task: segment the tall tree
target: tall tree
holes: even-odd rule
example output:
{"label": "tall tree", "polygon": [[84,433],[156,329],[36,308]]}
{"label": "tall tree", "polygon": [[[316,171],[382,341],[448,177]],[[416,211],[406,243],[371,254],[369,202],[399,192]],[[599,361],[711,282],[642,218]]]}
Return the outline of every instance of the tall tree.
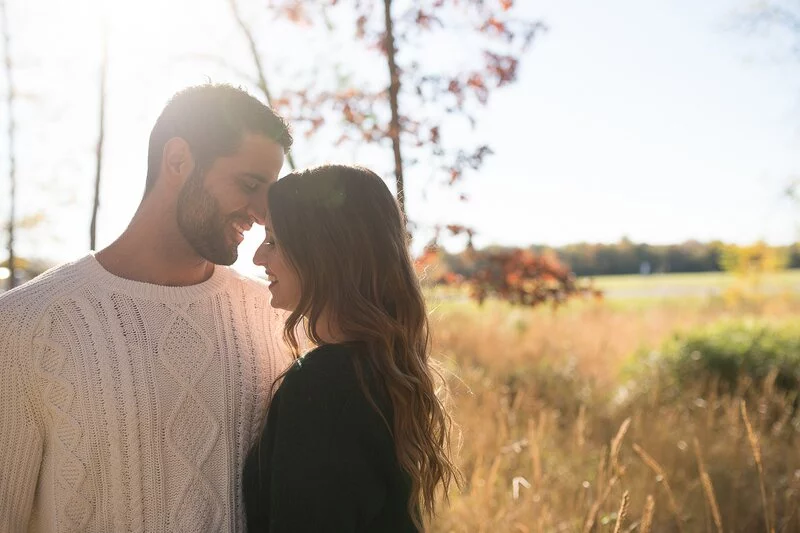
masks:
{"label": "tall tree", "polygon": [[[267,104],[272,107],[273,103],[272,94],[268,86],[266,73],[253,32],[249,24],[245,20],[240,10],[237,0],[228,0],[228,3],[238,28],[247,41],[248,47],[256,74],[255,84],[263,96]],[[287,153],[287,162],[293,171],[296,167],[292,152]]]}
{"label": "tall tree", "polygon": [[[406,170],[416,162],[424,161],[434,170],[432,178],[451,185],[459,181],[468,170],[477,170],[492,151],[488,144],[478,142],[471,146],[445,141],[446,134],[463,128],[458,119],[475,128],[477,108],[487,103],[492,92],[516,81],[520,60],[544,24],[514,16],[514,0],[422,0],[411,2],[399,0],[328,0],[315,4],[314,8],[298,0],[273,0],[269,6],[284,18],[307,27],[314,24],[340,31],[330,20],[354,20],[355,37],[362,50],[377,50],[386,66],[387,83],[374,83],[371,69],[349,56],[346,64],[329,66],[340,71],[339,79],[348,80],[337,87],[323,87],[315,76],[305,85],[286,92],[272,102],[297,125],[305,123],[307,135],[312,135],[333,117],[339,116],[336,126],[341,132],[338,142],[369,143],[391,147],[397,192],[404,210],[408,199]],[[343,16],[329,16],[334,10],[346,10]]]}
{"label": "tall tree", "polygon": [[8,236],[8,267],[10,274],[8,281],[8,289],[14,288],[16,284],[15,245],[14,239],[15,235],[16,200],[16,169],[15,146],[16,126],[14,113],[15,109],[15,88],[13,76],[14,72],[10,47],[11,40],[8,19],[8,10],[5,0],[0,0],[0,30],[2,34],[4,49],[4,63],[7,85],[6,89],[7,125],[8,169],[10,194],[9,198],[10,210],[7,226]]}
{"label": "tall tree", "polygon": [[395,176],[398,202],[403,216],[407,216],[405,205],[405,190],[403,174],[403,165],[401,151],[400,133],[401,129],[399,110],[400,74],[396,60],[396,43],[394,35],[394,27],[391,10],[392,6],[392,0],[384,0],[384,41],[383,46],[386,56],[389,75],[389,101],[391,117],[389,125],[388,134],[391,140],[394,158]]}
{"label": "tall tree", "polygon": [[105,120],[107,93],[108,47],[107,19],[103,18],[102,26],[101,58],[99,80],[99,114],[98,137],[96,147],[96,160],[94,190],[94,194],[90,227],[90,250],[96,250],[96,241],[97,219],[100,202],[99,198],[102,172],[103,154],[103,150],[105,138]]}

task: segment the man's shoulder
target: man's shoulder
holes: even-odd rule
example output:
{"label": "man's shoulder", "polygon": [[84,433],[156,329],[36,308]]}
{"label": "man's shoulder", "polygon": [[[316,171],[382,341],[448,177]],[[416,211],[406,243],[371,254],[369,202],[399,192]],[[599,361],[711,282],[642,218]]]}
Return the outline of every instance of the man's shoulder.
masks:
{"label": "man's shoulder", "polygon": [[59,265],[48,270],[25,284],[0,294],[0,317],[31,315],[43,311],[55,302],[91,280],[84,273],[85,262],[89,259],[89,255],[74,261]]}

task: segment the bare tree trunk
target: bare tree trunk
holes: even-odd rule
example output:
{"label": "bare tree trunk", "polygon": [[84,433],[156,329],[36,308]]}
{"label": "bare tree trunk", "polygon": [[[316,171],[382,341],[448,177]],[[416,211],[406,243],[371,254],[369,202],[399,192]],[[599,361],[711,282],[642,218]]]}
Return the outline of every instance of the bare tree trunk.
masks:
{"label": "bare tree trunk", "polygon": [[96,147],[96,171],[95,178],[94,197],[90,227],[90,250],[96,250],[96,235],[100,188],[102,168],[103,150],[105,134],[105,122],[106,92],[108,61],[108,42],[107,29],[104,25],[102,39],[102,53],[100,69],[99,106],[99,128],[98,139]]}
{"label": "bare tree trunk", "polygon": [[[267,104],[272,108],[272,98],[267,83],[265,73],[254,37],[252,31],[243,18],[238,8],[237,0],[229,0],[229,5],[236,21],[240,29],[247,40],[250,51],[256,71],[258,87],[263,94]],[[291,169],[295,170],[296,166],[294,160],[293,155],[290,151],[287,155],[287,161]]]}
{"label": "bare tree trunk", "polygon": [[400,87],[399,74],[395,58],[396,51],[391,10],[392,0],[384,0],[385,20],[385,47],[390,79],[389,91],[391,114],[389,133],[392,143],[394,155],[396,185],[398,202],[403,216],[407,219],[405,200],[405,194],[400,139],[400,127],[398,98]]}
{"label": "bare tree trunk", "polygon": [[14,247],[16,204],[16,184],[15,131],[14,109],[15,97],[10,46],[10,37],[7,8],[5,0],[0,0],[0,18],[2,18],[2,33],[4,45],[4,60],[7,84],[7,102],[8,125],[7,131],[10,192],[10,211],[8,225],[8,267],[10,274],[7,288],[11,289],[16,286],[15,252]]}

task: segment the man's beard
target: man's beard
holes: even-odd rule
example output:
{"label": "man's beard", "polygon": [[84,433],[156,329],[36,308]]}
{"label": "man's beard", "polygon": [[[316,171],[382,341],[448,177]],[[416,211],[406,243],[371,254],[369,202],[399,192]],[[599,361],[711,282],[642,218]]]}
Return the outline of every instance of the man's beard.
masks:
{"label": "man's beard", "polygon": [[226,235],[226,231],[231,224],[220,213],[218,201],[204,189],[204,176],[199,175],[196,169],[188,178],[179,195],[177,207],[177,220],[178,226],[183,236],[200,256],[214,264],[225,265],[232,265],[238,257],[238,243],[231,241]]}

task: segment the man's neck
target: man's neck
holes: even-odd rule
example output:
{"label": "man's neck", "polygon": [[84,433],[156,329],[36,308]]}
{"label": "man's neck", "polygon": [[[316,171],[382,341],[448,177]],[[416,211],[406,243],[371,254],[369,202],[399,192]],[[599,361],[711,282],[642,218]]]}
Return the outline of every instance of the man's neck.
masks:
{"label": "man's neck", "polygon": [[166,217],[144,212],[140,209],[122,235],[110,245],[96,254],[95,258],[105,269],[116,276],[135,281],[168,286],[188,286],[197,284],[209,279],[213,273],[215,265],[198,255],[181,234],[176,224]]}

